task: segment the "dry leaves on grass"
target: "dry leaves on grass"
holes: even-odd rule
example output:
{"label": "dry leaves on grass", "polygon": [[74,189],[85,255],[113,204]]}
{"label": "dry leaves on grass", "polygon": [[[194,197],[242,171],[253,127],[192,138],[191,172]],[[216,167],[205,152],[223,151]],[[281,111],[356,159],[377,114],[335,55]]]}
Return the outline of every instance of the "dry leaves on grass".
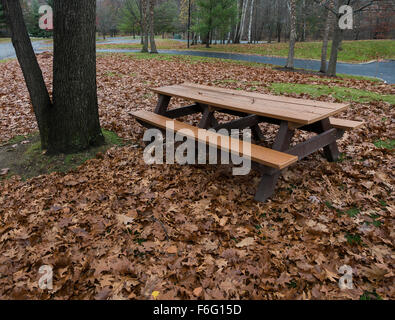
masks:
{"label": "dry leaves on grass", "polygon": [[[308,75],[284,73],[266,68],[256,68],[225,63],[190,63],[177,59],[166,61],[133,59],[127,56],[113,55],[98,58],[98,80],[101,124],[132,141],[133,145],[113,149],[67,174],[54,173],[23,181],[16,177],[0,182],[0,299],[153,299],[154,292],[157,299],[320,299],[359,298],[364,291],[375,292],[385,299],[394,298],[393,273],[394,205],[393,197],[394,165],[392,151],[374,146],[374,140],[393,138],[393,108],[385,103],[355,104],[343,115],[351,119],[366,120],[367,127],[347,134],[339,144],[344,155],[341,163],[327,163],[319,152],[291,167],[280,179],[275,196],[264,204],[252,200],[259,176],[254,172],[247,176],[233,177],[227,166],[148,166],[143,162],[141,140],[143,130],[128,114],[137,109],[152,110],[157,98],[148,91],[150,87],[187,81],[218,85],[217,80],[235,78],[243,83],[219,83],[230,88],[248,89],[244,81],[259,81],[258,91],[267,92],[266,85],[272,81],[307,82]],[[15,60],[0,65],[0,120],[1,140],[6,141],[14,135],[31,133],[36,127],[21,73]],[[355,290],[340,291],[338,284],[339,267],[345,264],[353,266]],[[53,291],[44,291],[38,288],[39,269],[44,263],[54,267]],[[39,60],[50,88],[51,55],[40,55]],[[262,127],[268,135],[267,143],[272,143],[277,127],[268,125]],[[368,82],[352,80],[346,83],[351,87],[363,87]],[[302,140],[306,136],[299,132],[294,141]],[[196,122],[198,118],[188,117],[185,121]],[[392,86],[384,86],[383,91],[393,90]],[[172,106],[182,103],[176,99]]]}

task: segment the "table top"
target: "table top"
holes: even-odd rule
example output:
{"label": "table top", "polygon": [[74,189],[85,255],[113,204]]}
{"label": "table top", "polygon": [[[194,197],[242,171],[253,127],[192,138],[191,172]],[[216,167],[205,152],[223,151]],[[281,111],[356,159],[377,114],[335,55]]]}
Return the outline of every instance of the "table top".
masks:
{"label": "table top", "polygon": [[183,84],[168,86],[152,89],[156,93],[168,96],[177,97],[212,106],[215,109],[225,109],[277,119],[299,124],[310,124],[328,118],[341,112],[348,108],[350,104],[333,103],[279,96],[234,90],[216,87],[199,85],[188,83]]}

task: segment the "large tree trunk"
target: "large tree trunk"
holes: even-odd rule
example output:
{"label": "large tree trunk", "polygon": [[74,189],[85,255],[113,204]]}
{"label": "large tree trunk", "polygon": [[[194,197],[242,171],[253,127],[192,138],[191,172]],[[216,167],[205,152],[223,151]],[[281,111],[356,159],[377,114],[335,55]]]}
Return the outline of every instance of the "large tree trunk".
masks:
{"label": "large tree trunk", "polygon": [[295,0],[289,0],[290,24],[290,37],[289,52],[287,61],[286,66],[286,68],[293,69],[294,67],[294,53],[296,38],[297,37],[296,30],[296,5]]}
{"label": "large tree trunk", "polygon": [[150,0],[150,17],[149,21],[150,27],[150,39],[151,53],[156,54],[158,53],[156,46],[155,40],[154,25],[154,12],[155,0]]}
{"label": "large tree trunk", "polygon": [[54,46],[53,81],[53,106],[49,113],[49,134],[48,153],[68,153],[77,152],[103,143],[104,139],[101,130],[99,121],[96,76],[96,40],[95,33],[96,11],[96,0],[67,0],[54,0]]}
{"label": "large tree trunk", "polygon": [[42,72],[37,61],[23,18],[22,10],[19,1],[11,0],[1,0],[2,5],[11,30],[12,42],[16,52],[17,57],[23,73],[30,96],[40,133],[42,148],[47,149],[48,143],[48,122],[47,115],[48,111],[51,107],[51,102],[43,77]]}
{"label": "large tree trunk", "polygon": [[[330,29],[332,25],[332,19],[333,13],[329,10],[327,10],[327,15],[324,32],[322,49],[321,56],[321,63],[320,72],[325,73],[326,73],[327,69],[327,52],[328,44]],[[334,3],[334,0],[330,0],[329,5],[330,8],[333,8]]]}

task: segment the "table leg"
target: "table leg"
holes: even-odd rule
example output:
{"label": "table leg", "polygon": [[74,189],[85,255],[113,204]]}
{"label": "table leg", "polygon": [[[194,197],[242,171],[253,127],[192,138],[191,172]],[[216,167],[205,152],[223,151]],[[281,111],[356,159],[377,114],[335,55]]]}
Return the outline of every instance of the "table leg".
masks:
{"label": "table leg", "polygon": [[261,130],[258,124],[251,126],[251,128],[252,134],[255,141],[260,142],[264,140],[264,135]]}
{"label": "table leg", "polygon": [[[333,162],[338,160],[340,153],[338,149],[337,143],[336,141],[324,147],[324,154],[328,161]],[[320,121],[319,125],[319,129],[320,133],[323,133],[332,129],[332,126],[331,126],[328,118],[321,121]]]}
{"label": "table leg", "polygon": [[[267,168],[266,173],[264,173],[259,184],[257,191],[255,195],[255,200],[263,202],[273,195],[279,176],[280,178],[281,171]],[[289,149],[293,135],[294,135],[294,130],[289,129],[288,122],[286,121],[282,121],[272,149],[279,151],[283,151]]]}
{"label": "table leg", "polygon": [[171,98],[170,96],[167,96],[159,94],[159,98],[155,111],[155,113],[161,115],[165,115],[170,102]]}
{"label": "table leg", "polygon": [[202,116],[202,118],[199,124],[199,128],[206,129],[208,129],[216,126],[218,123],[214,116],[214,110],[210,109],[210,107],[206,105],[201,105],[204,109]]}

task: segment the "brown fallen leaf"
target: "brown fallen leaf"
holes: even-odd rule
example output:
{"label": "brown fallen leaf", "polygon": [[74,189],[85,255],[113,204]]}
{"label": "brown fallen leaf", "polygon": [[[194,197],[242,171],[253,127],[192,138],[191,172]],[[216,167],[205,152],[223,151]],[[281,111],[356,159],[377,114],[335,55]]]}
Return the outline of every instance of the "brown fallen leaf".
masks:
{"label": "brown fallen leaf", "polygon": [[195,288],[193,291],[194,296],[199,297],[201,294],[203,290],[203,288],[201,287],[197,287],[199,288]]}
{"label": "brown fallen leaf", "polygon": [[5,169],[1,169],[0,172],[0,176],[2,176],[7,175],[10,169],[8,168],[3,168]]}
{"label": "brown fallen leaf", "polygon": [[240,242],[236,244],[236,247],[240,248],[242,247],[249,246],[253,244],[254,244],[255,240],[253,239],[255,238],[249,237],[247,238],[246,238]]}
{"label": "brown fallen leaf", "polygon": [[166,252],[170,254],[177,254],[178,249],[177,248],[176,246],[170,246],[170,247],[166,249]]}

